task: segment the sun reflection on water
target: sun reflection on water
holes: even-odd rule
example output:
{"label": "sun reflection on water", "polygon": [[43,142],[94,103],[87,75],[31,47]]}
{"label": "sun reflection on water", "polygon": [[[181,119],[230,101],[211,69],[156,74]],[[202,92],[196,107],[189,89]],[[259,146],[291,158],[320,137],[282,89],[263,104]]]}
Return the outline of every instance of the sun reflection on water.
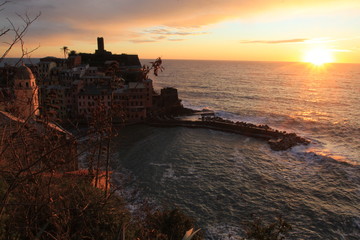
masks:
{"label": "sun reflection on water", "polygon": [[319,121],[327,119],[329,116],[329,114],[325,112],[313,110],[309,110],[305,111],[301,111],[297,112],[292,116],[290,117],[295,118],[299,118],[302,120],[310,122],[319,122]]}

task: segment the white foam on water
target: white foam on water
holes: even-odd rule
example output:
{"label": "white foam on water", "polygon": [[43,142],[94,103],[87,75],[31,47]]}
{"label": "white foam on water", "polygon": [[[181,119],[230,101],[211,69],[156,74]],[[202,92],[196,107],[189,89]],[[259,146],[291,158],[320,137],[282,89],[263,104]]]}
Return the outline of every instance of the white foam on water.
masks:
{"label": "white foam on water", "polygon": [[225,240],[239,240],[244,239],[239,235],[240,229],[238,226],[230,226],[225,223],[220,223],[216,225],[207,226],[206,239],[216,240],[220,239]]}
{"label": "white foam on water", "polygon": [[149,165],[161,167],[171,167],[171,164],[167,163],[158,163],[150,162]]}
{"label": "white foam on water", "polygon": [[144,195],[142,191],[138,185],[136,177],[129,171],[123,169],[120,171],[114,171],[112,175],[112,184],[115,188],[115,193],[126,200],[126,206],[131,213],[137,216],[141,216],[142,214],[141,208],[146,204],[151,204],[155,206],[153,200],[144,197]]}
{"label": "white foam on water", "polygon": [[267,117],[263,116],[242,116],[238,114],[220,110],[216,110],[218,111],[215,111],[216,116],[218,116],[222,118],[236,122],[238,121],[241,122],[245,122],[254,124],[258,125],[259,124],[265,124],[269,121]]}
{"label": "white foam on water", "polygon": [[187,108],[192,109],[197,111],[206,110],[213,110],[207,105],[193,105],[190,101],[182,100],[182,103],[185,108]]}

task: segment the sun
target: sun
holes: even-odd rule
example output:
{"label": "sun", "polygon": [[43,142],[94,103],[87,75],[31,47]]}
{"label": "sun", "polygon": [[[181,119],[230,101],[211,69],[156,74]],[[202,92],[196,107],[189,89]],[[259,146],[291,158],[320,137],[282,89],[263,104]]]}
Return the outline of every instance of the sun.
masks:
{"label": "sun", "polygon": [[306,52],[304,55],[303,61],[311,63],[315,65],[320,66],[326,63],[330,63],[334,61],[334,58],[331,50],[330,49],[320,48],[315,48]]}

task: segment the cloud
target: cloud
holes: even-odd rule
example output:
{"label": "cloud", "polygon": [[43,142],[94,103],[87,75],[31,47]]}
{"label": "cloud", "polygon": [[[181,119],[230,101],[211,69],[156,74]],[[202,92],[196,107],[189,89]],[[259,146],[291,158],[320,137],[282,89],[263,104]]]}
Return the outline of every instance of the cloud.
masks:
{"label": "cloud", "polygon": [[[156,27],[148,28],[136,33],[136,34],[135,38],[131,39],[130,41],[134,43],[156,42],[161,40],[168,41],[180,41],[187,40],[183,37],[198,35],[207,34],[207,32],[202,31],[198,31],[198,29],[192,27],[188,28],[184,27],[178,28],[163,26],[158,26]],[[176,38],[178,37],[182,37],[183,38]],[[145,38],[148,40],[143,40]]]}
{"label": "cloud", "polygon": [[305,42],[308,43],[322,43],[335,42],[343,40],[347,40],[345,39],[332,39],[328,37],[324,37],[320,38],[317,38],[309,39]]}
{"label": "cloud", "polygon": [[179,35],[183,36],[190,35],[196,35],[207,34],[207,32],[191,31],[178,31],[179,29],[172,30],[168,28],[164,27],[160,27],[162,28],[156,28],[146,29],[142,32],[147,33],[162,35]]}
{"label": "cloud", "polygon": [[[290,9],[296,10],[303,9],[316,9],[320,6],[334,7],[336,3],[344,6],[351,3],[359,4],[358,0],[289,0],[285,1],[273,0],[196,0],[99,0],[13,0],[4,6],[5,10],[1,12],[0,23],[4,22],[2,17],[14,17],[16,13],[23,14],[27,12],[31,15],[36,15],[38,11],[42,13],[40,19],[32,25],[28,35],[32,41],[39,42],[43,45],[54,44],[56,39],[64,41],[61,45],[66,44],[71,41],[92,42],[98,36],[104,36],[108,42],[129,41],[129,32],[137,31],[144,29],[141,35],[149,34],[152,36],[131,40],[135,42],[143,42],[156,41],[156,37],[179,36],[183,39],[187,36],[206,33],[188,29],[217,23],[228,19],[246,19],[266,12],[275,11],[291,15]],[[270,41],[266,43],[285,43],[283,42]],[[15,17],[13,22],[21,24]],[[155,26],[166,26],[161,28]]]}
{"label": "cloud", "polygon": [[173,42],[178,41],[184,41],[186,39],[167,39],[170,41],[175,41]]}
{"label": "cloud", "polygon": [[240,40],[240,43],[245,44],[288,44],[295,43],[314,44],[322,43],[335,42],[344,41],[354,39],[356,38],[342,38],[334,39],[326,37],[321,37],[323,38],[311,38],[313,39],[307,38],[300,38],[290,39],[270,40]]}
{"label": "cloud", "polygon": [[145,43],[158,42],[156,40],[152,39],[132,39],[134,40],[130,40],[130,42],[137,43]]}
{"label": "cloud", "polygon": [[164,36],[156,36],[158,37],[154,37],[158,40],[166,39],[166,37]]}
{"label": "cloud", "polygon": [[247,44],[255,43],[266,44],[279,44],[296,43],[303,43],[309,40],[310,39],[304,38],[297,38],[299,39],[294,39],[276,40],[241,40],[240,43]]}

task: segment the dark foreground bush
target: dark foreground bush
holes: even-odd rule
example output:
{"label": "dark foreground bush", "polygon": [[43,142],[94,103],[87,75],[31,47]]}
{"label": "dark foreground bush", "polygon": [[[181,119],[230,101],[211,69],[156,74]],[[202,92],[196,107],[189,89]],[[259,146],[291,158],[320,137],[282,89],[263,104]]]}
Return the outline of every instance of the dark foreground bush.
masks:
{"label": "dark foreground bush", "polygon": [[[141,239],[156,239],[167,240],[165,239],[174,240],[181,240],[186,232],[190,229],[195,228],[194,224],[194,220],[187,215],[184,214],[181,210],[177,209],[171,210],[159,211],[152,212],[148,212],[144,221],[145,231],[141,233]],[[199,232],[191,239],[196,240],[203,239],[202,233]]]}
{"label": "dark foreground bush", "polygon": [[91,186],[83,181],[79,181],[73,178],[69,179],[52,179],[49,177],[37,177],[29,181],[21,184],[12,192],[2,217],[2,227],[0,230],[0,239],[108,239],[112,239],[123,225],[130,221],[130,215],[122,200],[114,196],[106,197],[102,191]]}
{"label": "dark foreground bush", "polygon": [[[116,196],[105,196],[104,192],[94,187],[90,186],[88,182],[81,178],[71,177],[37,176],[20,184],[12,191],[0,219],[0,240],[47,239],[67,240],[72,239],[145,239],[155,239],[164,240],[177,239],[181,240],[186,231],[194,227],[194,221],[179,210],[163,211],[146,211],[145,216],[139,219],[132,216],[126,207],[124,200]],[[4,177],[0,177],[0,193],[2,198],[8,186]],[[195,239],[202,239],[197,233]]]}

